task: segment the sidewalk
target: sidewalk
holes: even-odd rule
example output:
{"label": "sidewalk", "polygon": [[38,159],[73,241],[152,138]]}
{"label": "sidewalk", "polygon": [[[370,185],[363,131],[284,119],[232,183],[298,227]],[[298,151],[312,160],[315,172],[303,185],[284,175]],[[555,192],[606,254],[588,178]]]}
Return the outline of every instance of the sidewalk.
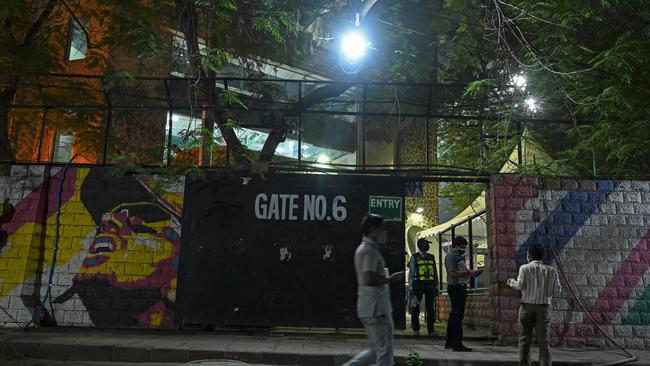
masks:
{"label": "sidewalk", "polygon": [[[289,365],[340,365],[366,346],[365,338],[352,335],[282,335],[278,334],[252,335],[189,331],[105,330],[86,328],[41,328],[28,331],[0,329],[0,361],[16,358],[27,357],[66,361],[102,361],[162,363],[167,362],[181,363],[201,359],[232,359],[254,364]],[[394,341],[398,365],[403,365],[406,358],[411,351],[418,352],[426,365],[465,366],[485,365],[504,366],[517,365],[517,348],[513,346],[493,346],[483,341],[466,341],[467,346],[474,348],[474,353],[456,353],[444,349],[444,340],[438,339],[399,337]],[[614,361],[624,358],[619,352],[609,351],[558,350],[553,349],[554,365],[584,365]],[[650,351],[631,351],[641,359],[633,365],[650,365]]]}

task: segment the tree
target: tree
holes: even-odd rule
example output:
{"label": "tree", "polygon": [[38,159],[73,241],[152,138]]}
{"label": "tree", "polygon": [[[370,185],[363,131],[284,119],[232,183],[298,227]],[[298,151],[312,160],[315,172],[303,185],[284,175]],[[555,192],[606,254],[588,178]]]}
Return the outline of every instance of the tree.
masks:
{"label": "tree", "polygon": [[[37,79],[47,73],[70,72],[70,67],[62,61],[61,55],[67,44],[60,34],[65,34],[69,18],[81,25],[84,19],[92,19],[97,23],[95,27],[81,26],[86,36],[88,52],[84,64],[88,71],[105,75],[102,84],[88,87],[114,94],[136,86],[133,77],[134,73],[158,71],[162,60],[167,60],[173,49],[161,34],[160,27],[167,27],[180,30],[184,35],[189,65],[189,77],[197,79],[189,92],[199,106],[207,106],[203,130],[206,134],[203,161],[209,161],[210,140],[214,126],[218,128],[239,168],[250,169],[255,158],[264,165],[271,161],[278,144],[285,139],[292,126],[289,117],[300,109],[341,93],[348,88],[337,85],[321,88],[304,98],[301,106],[297,105],[284,116],[264,115],[264,124],[271,128],[269,138],[258,158],[249,153],[233,131],[237,123],[227,111],[225,104],[230,102],[241,103],[237,95],[218,89],[213,80],[227,61],[237,58],[255,67],[254,59],[264,57],[280,60],[289,59],[291,54],[301,53],[301,38],[299,31],[324,13],[332,13],[328,7],[330,2],[323,0],[303,4],[297,1],[273,1],[269,0],[249,1],[146,1],[128,2],[113,0],[77,1],[24,1],[12,0],[2,11],[3,32],[0,41],[1,91],[0,140],[2,144],[1,161],[12,161],[16,155],[9,138],[9,120],[16,117],[7,106],[14,103],[26,84],[38,84]],[[132,62],[127,62],[127,70],[123,69],[125,59],[138,61],[141,69],[133,71]],[[77,130],[89,122],[87,118],[78,118]],[[82,89],[77,87],[65,89],[67,93]],[[300,24],[301,17],[307,24]]]}
{"label": "tree", "polygon": [[[650,91],[649,65],[650,43],[647,24],[650,20],[650,13],[644,0],[613,0],[594,2],[580,2],[556,0],[542,2],[523,0],[508,2],[492,0],[487,2],[490,16],[486,26],[493,36],[492,40],[503,52],[503,57],[499,60],[502,66],[521,71],[527,75],[532,92],[539,97],[546,107],[545,115],[568,116],[577,122],[567,131],[569,136],[568,143],[558,147],[564,157],[583,174],[639,176],[650,173],[650,150],[646,147],[650,135],[650,108],[647,102]],[[577,124],[578,120],[589,120],[590,124]]]}

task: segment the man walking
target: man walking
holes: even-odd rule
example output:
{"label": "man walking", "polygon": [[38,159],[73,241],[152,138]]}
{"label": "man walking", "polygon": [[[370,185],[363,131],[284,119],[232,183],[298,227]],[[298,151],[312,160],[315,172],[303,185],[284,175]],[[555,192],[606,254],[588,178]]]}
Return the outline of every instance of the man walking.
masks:
{"label": "man walking", "polygon": [[370,345],[369,349],[361,352],[343,366],[359,366],[366,365],[389,366],[394,365],[393,348],[393,330],[392,307],[390,299],[389,283],[402,281],[404,277],[404,271],[388,275],[384,259],[380,251],[380,247],[386,245],[388,241],[387,233],[384,229],[384,220],[382,216],[369,214],[363,218],[361,227],[363,235],[362,241],[355,252],[354,264],[357,277],[358,291],[357,312],[360,320],[366,330]]}
{"label": "man walking", "polygon": [[543,264],[544,248],[537,244],[528,249],[527,258],[529,263],[520,267],[517,280],[509,279],[507,283],[512,289],[521,290],[522,294],[519,312],[519,366],[530,366],[530,348],[533,330],[534,328],[539,350],[539,366],[550,366],[552,363],[549,346],[549,307],[552,297],[561,294],[561,286],[556,268]]}
{"label": "man walking", "polygon": [[419,335],[420,325],[419,318],[420,310],[420,306],[424,296],[425,304],[425,311],[427,323],[428,336],[434,336],[435,332],[434,328],[435,318],[434,305],[436,296],[438,296],[438,277],[436,269],[435,257],[428,252],[430,244],[425,238],[421,238],[416,242],[420,253],[416,253],[411,257],[409,265],[409,287],[417,301],[412,310],[411,319],[412,328],[415,335]]}
{"label": "man walking", "polygon": [[445,265],[447,273],[447,281],[448,285],[447,290],[451,305],[451,311],[448,319],[447,334],[447,339],[445,345],[446,350],[450,348],[457,352],[469,352],[473,351],[462,343],[463,336],[463,323],[467,293],[467,285],[469,278],[477,276],[483,271],[469,271],[467,268],[464,255],[465,249],[468,244],[467,240],[461,236],[456,236],[452,241],[452,245],[445,259]]}

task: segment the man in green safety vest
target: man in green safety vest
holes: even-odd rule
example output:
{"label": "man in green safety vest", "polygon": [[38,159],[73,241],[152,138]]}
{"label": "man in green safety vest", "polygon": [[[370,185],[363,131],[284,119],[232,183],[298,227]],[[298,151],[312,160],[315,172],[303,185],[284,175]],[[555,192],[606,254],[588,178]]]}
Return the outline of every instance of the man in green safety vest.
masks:
{"label": "man in green safety vest", "polygon": [[429,253],[430,243],[424,237],[417,241],[419,252],[412,255],[409,265],[409,288],[412,294],[417,300],[412,308],[411,321],[412,328],[415,335],[420,335],[420,323],[419,321],[420,305],[424,296],[428,335],[435,336],[434,324],[435,320],[434,304],[436,296],[438,296],[438,277],[436,267],[435,257]]}

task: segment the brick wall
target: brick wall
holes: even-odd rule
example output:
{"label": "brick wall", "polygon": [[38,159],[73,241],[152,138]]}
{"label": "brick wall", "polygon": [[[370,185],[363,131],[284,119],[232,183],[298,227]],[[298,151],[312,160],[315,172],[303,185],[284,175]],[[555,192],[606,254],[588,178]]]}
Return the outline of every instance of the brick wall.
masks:
{"label": "brick wall", "polygon": [[[492,318],[493,312],[490,302],[490,298],[489,294],[483,293],[478,294],[468,294],[464,320],[464,325],[488,328],[494,323]],[[446,324],[451,308],[449,297],[445,295],[441,295],[436,298],[438,312],[437,315],[437,321]]]}
{"label": "brick wall", "polygon": [[[180,244],[182,199],[183,184],[165,188],[160,194],[153,194],[153,181],[142,177],[111,178],[109,169],[97,168],[71,168],[66,175],[62,192],[58,251],[52,284],[52,306],[48,303],[45,310],[40,316],[61,325],[82,326],[169,326],[173,324],[173,306],[175,302],[177,258]],[[39,166],[17,166],[12,167],[11,176],[0,176],[0,201],[16,208],[13,216],[0,226],[0,308],[0,324],[7,326],[22,326],[30,320],[37,300],[45,295],[55,238],[56,200],[62,178],[62,169]]]}
{"label": "brick wall", "polygon": [[[548,248],[554,247],[571,283],[588,309],[590,314],[602,327],[606,333],[628,347],[640,349],[650,347],[650,318],[648,305],[650,298],[650,254],[648,247],[650,236],[650,182],[637,181],[585,180],[543,180],[535,178],[523,178],[513,175],[498,175],[492,177],[488,201],[491,239],[491,294],[495,303],[495,331],[502,336],[515,336],[517,327],[518,294],[504,285],[508,277],[516,277],[518,267],[526,262],[526,249],[537,242]],[[552,343],[565,346],[604,345],[604,340],[577,305],[566,283],[563,279],[563,294],[552,303]],[[558,261],[549,256],[546,262],[558,267]]]}

